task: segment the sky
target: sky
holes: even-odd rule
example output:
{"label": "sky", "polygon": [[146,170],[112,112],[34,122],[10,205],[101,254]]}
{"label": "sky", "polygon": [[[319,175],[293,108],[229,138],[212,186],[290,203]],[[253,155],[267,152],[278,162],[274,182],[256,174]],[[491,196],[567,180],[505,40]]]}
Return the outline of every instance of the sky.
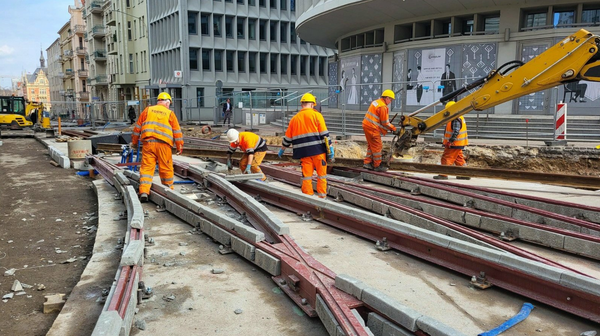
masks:
{"label": "sky", "polygon": [[11,79],[5,77],[19,78],[23,72],[33,73],[39,66],[40,50],[42,50],[48,66],[46,50],[59,36],[57,31],[71,18],[67,8],[74,5],[74,0],[7,0],[0,12],[0,56],[0,87],[6,88],[11,86]]}

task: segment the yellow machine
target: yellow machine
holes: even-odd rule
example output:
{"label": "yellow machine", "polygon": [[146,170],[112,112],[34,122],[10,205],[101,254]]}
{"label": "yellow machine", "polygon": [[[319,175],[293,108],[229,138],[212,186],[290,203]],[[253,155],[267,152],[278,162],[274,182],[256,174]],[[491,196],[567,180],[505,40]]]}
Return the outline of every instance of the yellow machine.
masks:
{"label": "yellow machine", "polygon": [[[439,101],[400,118],[400,135],[393,141],[391,154],[395,156],[404,154],[411,147],[415,146],[418,135],[431,131],[458,117],[475,110],[480,111],[529,94],[563,84],[581,80],[600,81],[600,37],[585,30],[581,29],[525,64],[520,61],[511,61],[492,71],[485,77],[479,79],[474,82],[443,97]],[[444,104],[462,94],[475,89],[478,89],[459,100],[453,105],[443,109],[425,120],[420,119],[414,116],[424,110],[440,103]]]}
{"label": "yellow machine", "polygon": [[26,106],[26,114],[29,120],[34,124],[35,128],[48,129],[50,128],[50,121],[49,114],[46,110],[45,112],[43,103],[32,102],[28,102]]}
{"label": "yellow machine", "polygon": [[0,96],[0,126],[8,126],[12,129],[21,129],[24,127],[30,127],[34,124],[27,118],[28,114],[27,114],[25,101],[23,97],[9,96]]}

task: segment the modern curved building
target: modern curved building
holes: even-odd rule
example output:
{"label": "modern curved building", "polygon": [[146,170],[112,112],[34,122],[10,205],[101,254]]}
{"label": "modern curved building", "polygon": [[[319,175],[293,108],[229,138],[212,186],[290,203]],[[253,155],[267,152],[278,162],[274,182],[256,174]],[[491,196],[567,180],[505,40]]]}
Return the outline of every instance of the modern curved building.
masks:
{"label": "modern curved building", "polygon": [[[330,100],[330,106],[341,105],[350,110],[362,110],[385,89],[392,87],[398,94],[393,106],[395,110],[412,111],[439,99],[443,94],[483,76],[508,61],[517,60],[527,61],[579,29],[584,28],[596,34],[600,34],[600,2],[506,0],[297,0],[296,31],[301,38],[312,44],[337,49],[337,54],[329,65],[329,85],[335,85],[342,89],[336,100]],[[597,115],[600,107],[600,83],[582,81],[539,92],[497,106],[487,112],[496,114],[549,115],[554,113],[557,101],[569,102],[569,115]]]}

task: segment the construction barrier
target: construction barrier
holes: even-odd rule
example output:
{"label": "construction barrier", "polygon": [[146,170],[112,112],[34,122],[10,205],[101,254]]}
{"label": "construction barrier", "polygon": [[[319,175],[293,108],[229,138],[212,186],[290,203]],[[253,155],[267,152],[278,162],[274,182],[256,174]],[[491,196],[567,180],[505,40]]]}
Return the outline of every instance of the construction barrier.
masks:
{"label": "construction barrier", "polygon": [[567,130],[567,122],[566,124],[567,116],[567,103],[558,103],[557,106],[557,110],[555,116],[555,125],[554,140],[566,140]]}

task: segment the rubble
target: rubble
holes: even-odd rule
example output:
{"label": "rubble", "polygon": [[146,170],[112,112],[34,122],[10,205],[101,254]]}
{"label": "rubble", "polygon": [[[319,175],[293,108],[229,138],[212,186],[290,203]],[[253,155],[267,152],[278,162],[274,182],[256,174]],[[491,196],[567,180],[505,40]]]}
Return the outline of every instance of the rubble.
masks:
{"label": "rubble", "polygon": [[23,288],[19,280],[15,280],[11,288],[11,291],[16,292],[24,291],[23,290]]}

